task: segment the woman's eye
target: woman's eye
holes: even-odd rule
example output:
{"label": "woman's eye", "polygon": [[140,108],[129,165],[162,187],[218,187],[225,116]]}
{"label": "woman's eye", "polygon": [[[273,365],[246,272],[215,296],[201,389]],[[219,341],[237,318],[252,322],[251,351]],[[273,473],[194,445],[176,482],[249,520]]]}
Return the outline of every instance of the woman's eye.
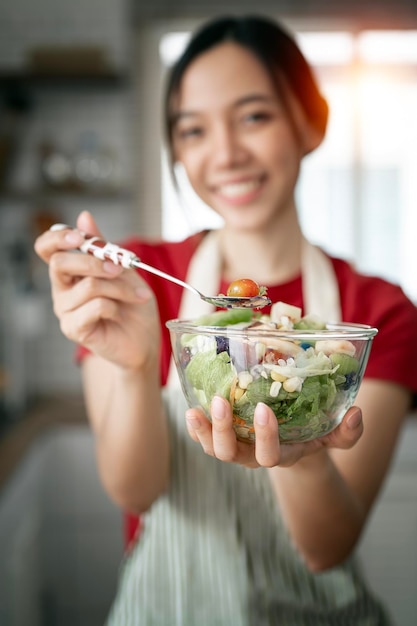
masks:
{"label": "woman's eye", "polygon": [[184,140],[192,138],[196,138],[202,136],[203,132],[202,128],[198,127],[190,127],[186,128],[178,129],[178,135],[180,139]]}
{"label": "woman's eye", "polygon": [[244,118],[244,122],[247,123],[252,124],[267,121],[271,118],[271,116],[268,112],[262,111],[257,111],[259,112],[255,112],[247,114],[246,114]]}

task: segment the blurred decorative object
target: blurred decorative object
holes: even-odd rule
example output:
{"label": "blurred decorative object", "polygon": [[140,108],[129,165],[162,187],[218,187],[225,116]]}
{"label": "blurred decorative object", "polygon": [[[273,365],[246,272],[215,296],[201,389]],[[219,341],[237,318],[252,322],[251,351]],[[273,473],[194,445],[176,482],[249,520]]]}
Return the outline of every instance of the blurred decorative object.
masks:
{"label": "blurred decorative object", "polygon": [[95,131],[90,130],[82,132],[79,139],[78,148],[73,158],[73,171],[76,184],[82,186],[106,189],[115,187],[119,177],[119,169],[117,159],[111,148],[103,145],[98,135]]}
{"label": "blurred decorative object", "polygon": [[46,183],[55,186],[60,186],[68,184],[72,176],[72,167],[70,158],[61,150],[57,149],[50,141],[43,141],[39,147],[41,162],[41,168],[42,176]]}
{"label": "blurred decorative object", "polygon": [[80,134],[76,149],[71,155],[68,149],[63,149],[54,142],[48,139],[43,140],[39,146],[39,151],[41,178],[46,185],[62,191],[113,192],[120,188],[121,171],[120,164],[115,152],[111,147],[103,144],[96,131],[92,130],[85,130]]}
{"label": "blurred decorative object", "polygon": [[38,75],[54,75],[73,76],[106,75],[114,73],[112,68],[109,62],[107,53],[104,48],[97,46],[77,46],[55,45],[44,45],[31,48],[27,52],[27,64],[31,73]]}
{"label": "blurred decorative object", "polygon": [[120,177],[120,167],[116,155],[110,147],[102,146],[97,156],[98,168],[96,181],[100,186],[107,187],[115,187],[117,184]]}
{"label": "blurred decorative object", "polygon": [[98,142],[98,135],[93,131],[86,131],[81,134],[78,147],[73,159],[74,174],[77,181],[83,185],[90,185],[96,182],[99,176],[100,170]]}

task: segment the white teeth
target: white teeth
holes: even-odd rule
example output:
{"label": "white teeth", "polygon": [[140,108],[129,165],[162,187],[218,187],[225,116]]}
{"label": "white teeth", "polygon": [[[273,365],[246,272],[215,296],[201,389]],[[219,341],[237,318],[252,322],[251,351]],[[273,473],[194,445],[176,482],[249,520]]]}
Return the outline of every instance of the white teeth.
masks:
{"label": "white teeth", "polygon": [[219,188],[219,192],[223,195],[230,198],[240,196],[250,192],[259,187],[260,183],[258,179],[254,181],[250,181],[238,183],[233,183],[225,185]]}

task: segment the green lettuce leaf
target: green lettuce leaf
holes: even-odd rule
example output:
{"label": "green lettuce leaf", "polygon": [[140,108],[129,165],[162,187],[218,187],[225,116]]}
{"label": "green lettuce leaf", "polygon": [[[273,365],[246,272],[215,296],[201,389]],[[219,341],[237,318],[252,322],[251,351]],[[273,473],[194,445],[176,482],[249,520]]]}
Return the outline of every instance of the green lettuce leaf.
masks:
{"label": "green lettuce leaf", "polygon": [[231,386],[236,376],[236,371],[227,352],[222,352],[216,355],[216,350],[197,353],[189,363],[185,371],[186,376],[189,382],[195,389],[203,391],[209,403],[213,396],[217,394],[229,399],[230,395]]}

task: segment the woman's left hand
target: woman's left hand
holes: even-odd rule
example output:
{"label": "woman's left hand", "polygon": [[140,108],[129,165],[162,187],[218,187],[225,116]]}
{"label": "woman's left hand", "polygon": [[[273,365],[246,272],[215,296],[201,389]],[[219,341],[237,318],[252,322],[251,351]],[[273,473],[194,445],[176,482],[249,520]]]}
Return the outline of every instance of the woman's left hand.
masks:
{"label": "woman's left hand", "polygon": [[267,405],[259,403],[255,410],[254,423],[256,442],[252,443],[239,441],[236,437],[233,427],[233,420],[231,408],[228,401],[220,397],[215,397],[212,402],[211,409],[212,422],[208,420],[203,411],[193,408],[186,411],[187,429],[192,439],[201,445],[205,453],[226,462],[232,462],[248,467],[289,467],[305,456],[310,455],[324,448],[332,448],[349,449],[358,441],[363,432],[362,415],[361,410],[357,407],[352,407],[345,415],[340,425],[326,436],[304,443],[280,444],[278,434],[279,427],[275,415]]}

